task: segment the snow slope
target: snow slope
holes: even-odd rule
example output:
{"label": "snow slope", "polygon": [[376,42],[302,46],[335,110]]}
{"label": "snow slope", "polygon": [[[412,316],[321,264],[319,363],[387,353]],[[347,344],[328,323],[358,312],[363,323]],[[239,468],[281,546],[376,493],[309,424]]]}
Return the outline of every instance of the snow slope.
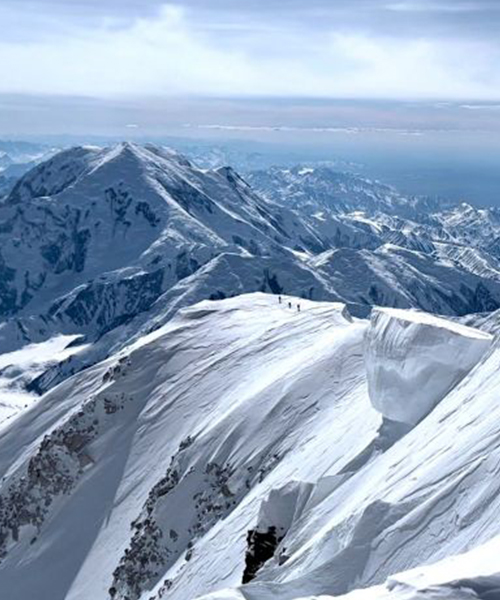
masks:
{"label": "snow slope", "polygon": [[[171,528],[177,531],[176,544],[172,540],[163,570],[185,554],[189,541],[200,536],[224,514],[233,511],[232,501],[227,508],[219,479],[223,480],[238,504],[255,487],[272,489],[267,476],[280,461],[288,463],[287,472],[306,475],[308,466],[292,460],[304,423],[332,432],[320,407],[332,402],[330,411],[355,415],[344,397],[365,398],[366,390],[363,378],[356,386],[356,365],[362,370],[361,345],[364,327],[343,316],[343,307],[303,303],[301,314],[278,303],[276,297],[250,296],[228,301],[198,305],[126,353],[124,361],[115,358],[76,376],[47,394],[38,405],[21,417],[2,439],[2,464],[11,466],[8,489],[24,470],[32,452],[40,452],[39,444],[48,430],[64,428],[71,415],[78,416],[82,402],[98,404],[87,409],[99,422],[86,451],[97,468],[84,468],[81,481],[74,472],[68,487],[77,491],[43,520],[49,545],[30,544],[33,535],[29,530],[9,553],[0,572],[0,584],[15,599],[34,587],[71,598],[100,597],[112,585],[113,575],[135,535],[129,524],[140,517],[149,494],[164,477],[171,459],[183,475],[177,493],[155,506],[167,535]],[[375,410],[365,424],[366,432],[347,453],[339,447],[336,460],[343,464],[368,442],[380,423]],[[92,525],[84,537],[76,515],[88,501],[89,493],[94,499],[87,515]],[[244,511],[243,524],[249,523],[260,507],[257,493]],[[75,582],[64,581],[60,573],[62,557],[71,555],[67,578],[81,571]],[[106,401],[125,405],[124,411],[106,413]],[[23,576],[20,590],[18,557],[31,565]],[[334,458],[327,454],[317,467],[325,470]],[[338,377],[342,370],[349,375],[349,391]],[[310,446],[318,451],[329,441],[321,438]],[[321,367],[333,360],[339,364],[330,373]],[[294,406],[289,403],[295,392],[304,399]],[[173,509],[185,505],[185,521]],[[201,511],[192,497],[197,492],[201,494]],[[53,591],[55,568],[60,588]],[[311,396],[309,389],[313,379],[318,387]],[[102,522],[104,506],[109,506],[106,522]],[[58,493],[51,507],[61,502]],[[161,458],[152,465],[151,455]]]}
{"label": "snow slope", "polygon": [[[339,595],[354,588],[382,584],[389,576],[414,566],[428,564],[474,548],[498,535],[500,530],[494,516],[499,507],[498,464],[500,449],[500,436],[496,390],[498,385],[499,350],[496,344],[481,360],[478,366],[442,400],[440,404],[414,428],[381,454],[362,466],[348,481],[337,487],[312,510],[301,517],[283,542],[289,558],[283,565],[276,562],[265,567],[254,582],[242,588],[242,597],[254,600],[305,598],[322,594]],[[368,592],[358,597],[378,597]]]}
{"label": "snow slope", "polygon": [[[500,594],[500,569],[498,563],[498,554],[500,547],[500,538],[497,537],[471,551],[447,558],[430,565],[394,575],[388,578],[385,584],[351,592],[345,595],[335,597],[340,600],[496,600]],[[247,600],[255,597],[239,590],[225,590],[204,596],[198,600]],[[334,597],[323,595],[297,599],[295,600],[330,600]]]}
{"label": "snow slope", "polygon": [[[294,298],[252,294],[230,299],[204,302],[183,310],[161,328],[141,338],[112,357],[63,381],[0,433],[0,589],[11,600],[35,597],[53,600],[193,599],[212,593],[216,599],[287,600],[344,594],[361,587],[380,586],[395,574],[478,548],[500,534],[499,507],[500,419],[497,397],[500,350],[486,335],[415,313],[384,312],[388,325],[352,318],[342,304],[317,303]],[[428,374],[441,368],[431,355],[442,352],[444,336],[458,335],[465,353],[467,342],[490,344],[475,366],[418,424],[401,426],[383,418],[370,402],[365,355],[369,336],[389,335],[394,348],[403,320],[419,329],[419,340],[428,339]],[[260,563],[263,536],[271,542],[271,558],[257,566],[254,580],[240,586],[249,560]],[[409,351],[404,336],[401,350]]]}

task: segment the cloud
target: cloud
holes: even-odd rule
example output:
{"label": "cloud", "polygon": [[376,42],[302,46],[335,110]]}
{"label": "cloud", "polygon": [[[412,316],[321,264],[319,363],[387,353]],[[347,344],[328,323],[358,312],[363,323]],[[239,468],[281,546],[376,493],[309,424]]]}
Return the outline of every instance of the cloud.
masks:
{"label": "cloud", "polygon": [[500,104],[483,104],[477,105],[465,104],[460,106],[460,108],[467,110],[478,111],[500,111]]}
{"label": "cloud", "polygon": [[[212,96],[258,96],[486,99],[500,99],[500,74],[497,67],[500,57],[500,46],[496,39],[434,34],[409,30],[395,34],[376,23],[382,12],[402,12],[418,6],[451,7],[451,3],[407,2],[390,5],[376,1],[359,0],[364,9],[357,25],[350,20],[359,13],[342,1],[334,6],[338,20],[324,19],[320,27],[315,20],[320,14],[331,14],[328,3],[318,0],[309,5],[308,20],[299,20],[305,4],[289,0],[290,14],[283,18],[269,16],[277,7],[275,0],[267,2],[248,1],[242,13],[229,8],[228,0],[189,0],[182,6],[151,1],[141,5],[133,0],[120,3],[102,2],[100,8],[92,1],[72,3],[72,11],[26,13],[31,32],[13,30],[0,41],[0,93],[80,95],[95,97],[134,97],[183,95]],[[1,22],[8,23],[19,10],[8,3],[2,6]],[[61,6],[61,0],[51,0],[52,6]],[[268,13],[264,20],[259,6]],[[470,3],[457,3],[464,8]]]}
{"label": "cloud", "polygon": [[458,1],[450,2],[439,2],[424,0],[409,1],[405,0],[385,5],[388,10],[407,12],[428,13],[474,13],[493,10],[497,7],[487,2],[462,2]]}

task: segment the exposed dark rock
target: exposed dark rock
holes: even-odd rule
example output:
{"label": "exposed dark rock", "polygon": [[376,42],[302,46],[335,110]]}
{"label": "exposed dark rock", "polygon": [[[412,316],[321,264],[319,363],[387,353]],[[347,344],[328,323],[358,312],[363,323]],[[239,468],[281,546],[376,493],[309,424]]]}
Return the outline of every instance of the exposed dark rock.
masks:
{"label": "exposed dark rock", "polygon": [[135,215],[142,215],[148,222],[152,227],[156,227],[161,221],[161,220],[156,214],[147,202],[142,201],[137,203],[135,207]]}
{"label": "exposed dark rock", "polygon": [[276,527],[272,526],[265,531],[250,530],[247,535],[247,550],[245,558],[245,569],[243,573],[242,584],[248,583],[254,579],[262,566],[273,557],[276,549],[282,538],[278,537]]}
{"label": "exposed dark rock", "polygon": [[[111,411],[106,410],[107,396],[100,396],[87,402],[80,411],[72,415],[66,423],[52,432],[43,439],[37,451],[29,460],[24,473],[10,482],[0,496],[0,560],[6,556],[9,540],[17,542],[24,527],[32,526],[39,532],[55,499],[62,495],[71,493],[86,468],[93,464],[94,460],[87,450],[88,445],[100,434],[103,423],[99,415],[110,415],[122,408],[129,399],[123,394],[111,400],[118,409]],[[30,543],[36,543],[36,535]]]}

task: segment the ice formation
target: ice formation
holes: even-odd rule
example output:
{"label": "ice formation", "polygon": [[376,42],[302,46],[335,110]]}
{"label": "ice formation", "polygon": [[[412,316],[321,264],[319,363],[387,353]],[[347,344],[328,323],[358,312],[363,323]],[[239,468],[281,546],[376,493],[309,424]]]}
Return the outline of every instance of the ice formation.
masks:
{"label": "ice formation", "polygon": [[372,312],[371,322],[366,334],[365,359],[370,400],[375,408],[387,419],[413,425],[426,416],[453,387],[465,377],[478,362],[491,345],[492,335],[424,313],[403,310],[375,308]]}

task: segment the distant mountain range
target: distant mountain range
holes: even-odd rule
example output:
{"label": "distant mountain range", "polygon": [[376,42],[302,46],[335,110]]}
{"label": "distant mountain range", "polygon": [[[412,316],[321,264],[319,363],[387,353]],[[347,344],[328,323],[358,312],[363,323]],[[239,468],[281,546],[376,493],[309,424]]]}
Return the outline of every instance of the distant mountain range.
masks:
{"label": "distant mountain range", "polygon": [[169,149],[125,143],[110,148],[80,147],[62,151],[23,175],[0,205],[0,339],[4,351],[14,351],[31,342],[42,342],[57,334],[84,336],[87,348],[33,382],[33,389],[41,392],[72,373],[120,348],[124,343],[166,323],[178,309],[206,298],[218,299],[252,291],[288,294],[310,299],[346,302],[353,314],[365,316],[373,305],[413,308],[454,316],[500,309],[500,212],[495,209],[477,209],[467,205],[440,205],[428,199],[405,197],[389,186],[325,167],[276,168],[250,173],[244,180],[230,167],[203,170]]}
{"label": "distant mountain range", "polygon": [[8,193],[15,183],[17,179],[39,163],[56,153],[59,149],[42,144],[20,141],[6,141],[0,140],[0,195]]}

